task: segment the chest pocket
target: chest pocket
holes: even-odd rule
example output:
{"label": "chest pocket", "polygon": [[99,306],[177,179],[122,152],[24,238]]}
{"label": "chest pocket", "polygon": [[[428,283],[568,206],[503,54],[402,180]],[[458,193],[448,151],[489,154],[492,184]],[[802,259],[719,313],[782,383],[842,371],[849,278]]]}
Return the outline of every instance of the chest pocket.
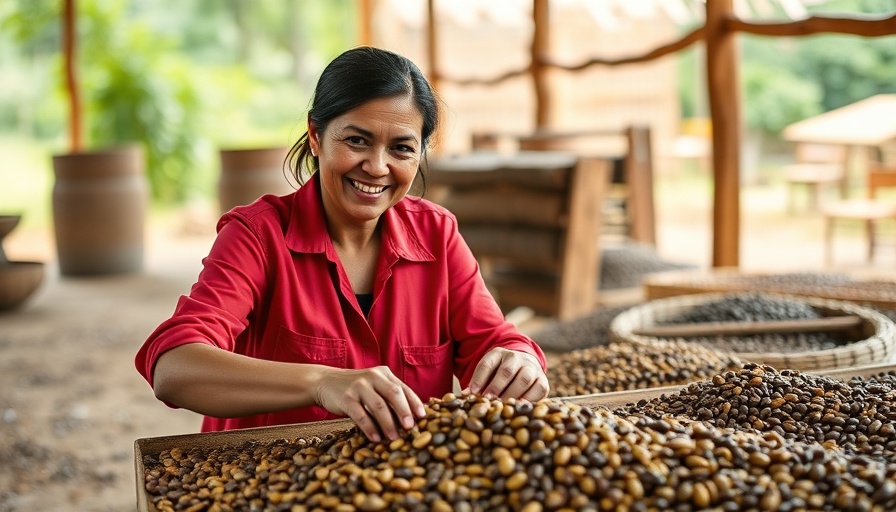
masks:
{"label": "chest pocket", "polygon": [[402,357],[400,378],[415,391],[420,399],[425,402],[432,397],[440,397],[452,390],[453,364],[453,343],[449,342],[436,346],[401,346]]}
{"label": "chest pocket", "polygon": [[347,363],[347,345],[346,340],[337,338],[327,338],[310,336],[296,333],[282,326],[278,335],[277,348],[277,360],[292,363],[316,364],[340,368],[345,368]]}

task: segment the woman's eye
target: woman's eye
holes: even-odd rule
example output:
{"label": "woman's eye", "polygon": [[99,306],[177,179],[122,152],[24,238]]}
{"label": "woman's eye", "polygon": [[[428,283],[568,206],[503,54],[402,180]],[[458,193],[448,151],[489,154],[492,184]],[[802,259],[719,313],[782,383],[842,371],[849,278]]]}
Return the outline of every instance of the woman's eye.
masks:
{"label": "woman's eye", "polygon": [[353,144],[363,144],[364,140],[362,137],[358,136],[351,136],[346,138],[347,141]]}
{"label": "woman's eye", "polygon": [[399,145],[395,147],[395,149],[401,152],[411,153],[415,153],[417,151],[413,147],[405,145]]}

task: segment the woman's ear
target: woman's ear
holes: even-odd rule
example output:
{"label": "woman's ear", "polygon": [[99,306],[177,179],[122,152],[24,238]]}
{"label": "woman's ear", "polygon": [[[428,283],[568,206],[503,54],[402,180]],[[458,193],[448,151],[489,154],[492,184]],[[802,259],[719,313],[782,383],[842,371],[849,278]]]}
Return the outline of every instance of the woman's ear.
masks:
{"label": "woman's ear", "polygon": [[309,118],[308,123],[308,140],[311,153],[312,156],[317,157],[320,152],[320,134],[315,123]]}

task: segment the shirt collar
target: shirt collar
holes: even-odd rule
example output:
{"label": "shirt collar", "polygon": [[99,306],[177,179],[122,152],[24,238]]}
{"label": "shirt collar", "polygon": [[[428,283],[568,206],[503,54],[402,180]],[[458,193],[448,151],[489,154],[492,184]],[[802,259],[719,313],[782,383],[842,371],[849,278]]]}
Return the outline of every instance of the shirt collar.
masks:
{"label": "shirt collar", "polygon": [[[303,253],[322,253],[327,254],[333,252],[332,243],[327,229],[320,189],[319,173],[315,173],[295,192],[286,237],[287,247],[294,252]],[[385,211],[380,220],[382,224],[383,248],[399,258],[411,261],[431,261],[435,259],[431,252],[424,247],[415,231],[411,226],[411,220],[407,211],[407,202],[414,199],[404,198],[399,203]]]}

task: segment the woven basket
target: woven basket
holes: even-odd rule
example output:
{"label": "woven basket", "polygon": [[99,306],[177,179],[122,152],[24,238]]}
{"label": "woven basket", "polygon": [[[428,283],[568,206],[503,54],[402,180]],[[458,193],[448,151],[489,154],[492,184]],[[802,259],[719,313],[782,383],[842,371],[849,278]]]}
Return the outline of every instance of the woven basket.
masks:
{"label": "woven basket", "polygon": [[[736,352],[737,356],[745,361],[768,364],[780,370],[785,368],[803,371],[834,369],[889,362],[896,352],[896,324],[884,315],[874,310],[843,301],[774,294],[767,294],[776,298],[803,302],[811,306],[824,317],[851,315],[858,316],[862,321],[855,336],[858,340],[836,348],[805,352],[768,352],[764,353]],[[649,344],[666,338],[637,335],[633,331],[666,322],[698,305],[723,299],[737,294],[716,293],[712,294],[696,294],[653,300],[632,308],[618,315],[611,323],[609,329],[610,339],[615,340]]]}

